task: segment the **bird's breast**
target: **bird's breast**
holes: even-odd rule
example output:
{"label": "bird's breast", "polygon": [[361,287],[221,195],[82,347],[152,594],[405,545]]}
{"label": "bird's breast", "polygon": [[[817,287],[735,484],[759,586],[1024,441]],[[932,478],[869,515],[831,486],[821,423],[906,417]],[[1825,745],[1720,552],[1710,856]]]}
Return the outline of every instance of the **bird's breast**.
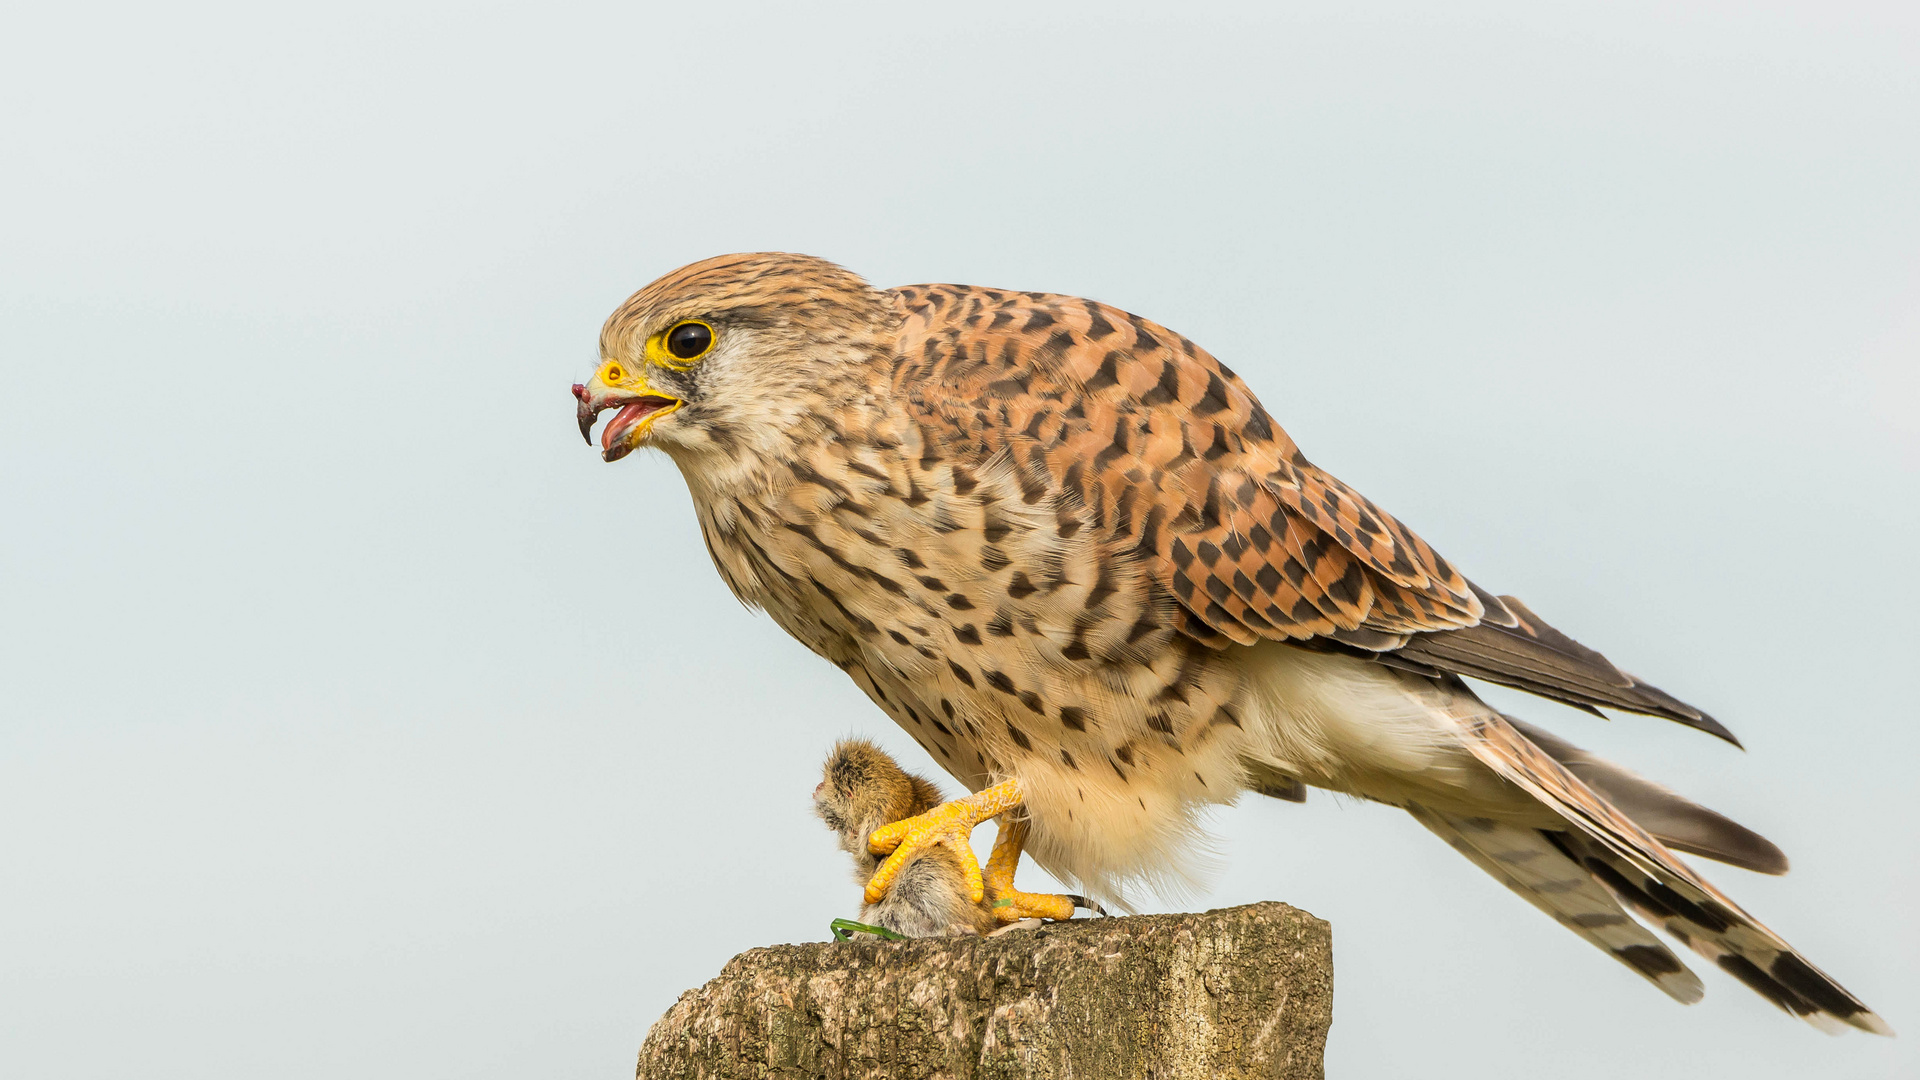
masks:
{"label": "bird's breast", "polygon": [[716,566],[743,600],[761,606],[797,639],[843,668],[943,765],[971,785],[1041,767],[1131,783],[1142,774],[1229,785],[1186,762],[1238,728],[1236,683],[1215,652],[1179,634],[1172,602],[1128,549],[1100,540],[1059,497],[1025,488],[1003,458],[969,466],[899,435],[813,446],[796,455],[784,484],[701,511]]}

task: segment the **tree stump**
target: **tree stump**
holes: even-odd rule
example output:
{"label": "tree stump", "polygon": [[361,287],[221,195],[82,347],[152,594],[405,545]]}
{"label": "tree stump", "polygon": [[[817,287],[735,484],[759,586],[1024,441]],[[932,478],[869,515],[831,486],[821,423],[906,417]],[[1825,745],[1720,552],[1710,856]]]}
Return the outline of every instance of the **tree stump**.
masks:
{"label": "tree stump", "polygon": [[765,1080],[1079,1078],[1321,1078],[1332,1005],[1331,926],[1283,903],[1263,903],[1211,912],[1076,920],[984,938],[833,942],[754,949],[732,959],[717,978],[681,997],[648,1034],[639,1056],[639,1080]]}

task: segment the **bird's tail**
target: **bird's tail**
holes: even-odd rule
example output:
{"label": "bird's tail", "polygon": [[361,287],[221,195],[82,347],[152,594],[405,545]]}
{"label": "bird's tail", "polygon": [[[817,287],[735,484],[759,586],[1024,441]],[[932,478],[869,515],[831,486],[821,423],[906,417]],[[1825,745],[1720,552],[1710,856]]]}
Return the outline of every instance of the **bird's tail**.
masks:
{"label": "bird's tail", "polygon": [[1786,855],[1764,837],[1719,814],[1532,725],[1507,716],[1508,723],[1533,744],[1542,749],[1595,792],[1671,850],[1698,855],[1761,873],[1784,874],[1790,866]]}
{"label": "bird's tail", "polygon": [[1614,896],[1598,883],[1590,871],[1570,855],[1554,834],[1484,818],[1443,814],[1414,803],[1405,808],[1424,825],[1481,868],[1564,926],[1636,971],[1676,1000],[1689,1005],[1704,996],[1701,981],[1653,933],[1629,917]]}
{"label": "bird's tail", "polygon": [[1830,1033],[1839,1033],[1846,1025],[1880,1035],[1893,1035],[1891,1027],[1837,982],[1804,959],[1788,943],[1703,882],[1648,871],[1582,831],[1551,834],[1565,845],[1565,850],[1624,903],[1786,1011]]}
{"label": "bird's tail", "polygon": [[1565,830],[1541,830],[1408,806],[1413,815],[1519,894],[1684,1002],[1699,999],[1700,981],[1642,927],[1626,917],[1622,905],[1642,915],[1791,1014],[1830,1032],[1850,1027],[1889,1036],[1893,1030],[1853,995],[1801,957],[1791,946],[1694,873],[1651,834],[1492,709],[1451,716],[1458,735],[1479,760],[1565,819]]}

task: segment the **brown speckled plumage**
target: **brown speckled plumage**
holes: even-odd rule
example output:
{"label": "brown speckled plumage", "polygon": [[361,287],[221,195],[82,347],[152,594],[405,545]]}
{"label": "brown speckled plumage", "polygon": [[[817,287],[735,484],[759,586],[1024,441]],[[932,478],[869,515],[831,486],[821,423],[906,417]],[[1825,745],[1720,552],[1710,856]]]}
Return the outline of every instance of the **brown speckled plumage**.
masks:
{"label": "brown speckled plumage", "polygon": [[[713,562],[733,592],[841,669],[971,791],[1016,778],[1032,827],[1028,851],[1055,873],[1109,899],[1124,880],[1177,881],[1195,834],[1195,812],[1249,789],[1297,798],[1303,782],[1404,807],[1460,846],[1481,820],[1531,836],[1571,835],[1681,884],[1672,855],[1543,751],[1516,765],[1493,749],[1506,737],[1533,745],[1469,692],[1460,675],[1500,682],[1590,709],[1605,706],[1667,717],[1732,739],[1711,717],[1629,676],[1509,599],[1479,589],[1402,523],[1308,461],[1233,372],[1179,333],[1106,305],[1072,297],[942,284],[875,290],[847,271],[807,256],[762,254],[717,257],[662,277],[614,312],[602,334],[603,373],[577,391],[584,427],[599,410],[642,400],[677,402],[662,418],[608,432],[609,460],[644,440],[668,453],[687,480]],[[711,352],[684,365],[660,359],[661,334],[684,319],[715,330]],[[1594,940],[1679,997],[1687,993],[1640,939]],[[1871,1028],[1880,1021],[1827,980],[1833,994],[1799,1011]],[[1690,849],[1716,854],[1716,819],[1688,817]],[[1611,766],[1646,807],[1672,795]],[[1568,921],[1527,875],[1495,875]],[[1570,855],[1552,854],[1598,882],[1612,879]],[[1593,885],[1584,903],[1611,903],[1612,893]]]}

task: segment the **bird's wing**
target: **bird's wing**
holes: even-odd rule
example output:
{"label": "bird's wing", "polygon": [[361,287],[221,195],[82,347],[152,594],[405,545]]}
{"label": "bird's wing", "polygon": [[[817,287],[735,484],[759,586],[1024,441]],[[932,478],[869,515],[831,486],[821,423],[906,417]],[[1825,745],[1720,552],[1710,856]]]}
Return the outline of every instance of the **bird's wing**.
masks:
{"label": "bird's wing", "polygon": [[982,461],[1001,459],[1013,470],[1030,505],[1050,499],[1064,535],[1087,527],[1141,558],[1180,607],[1186,634],[1216,646],[1280,638],[1319,648],[1358,651],[1413,670],[1474,676],[1588,708],[1607,706],[1666,717],[1733,739],[1711,718],[1622,672],[1603,657],[1553,629],[1516,602],[1479,589],[1408,527],[1306,459],[1234,373],[1187,338],[1151,322],[1090,300],[936,284],[894,290],[903,313],[892,389],[929,444]]}

